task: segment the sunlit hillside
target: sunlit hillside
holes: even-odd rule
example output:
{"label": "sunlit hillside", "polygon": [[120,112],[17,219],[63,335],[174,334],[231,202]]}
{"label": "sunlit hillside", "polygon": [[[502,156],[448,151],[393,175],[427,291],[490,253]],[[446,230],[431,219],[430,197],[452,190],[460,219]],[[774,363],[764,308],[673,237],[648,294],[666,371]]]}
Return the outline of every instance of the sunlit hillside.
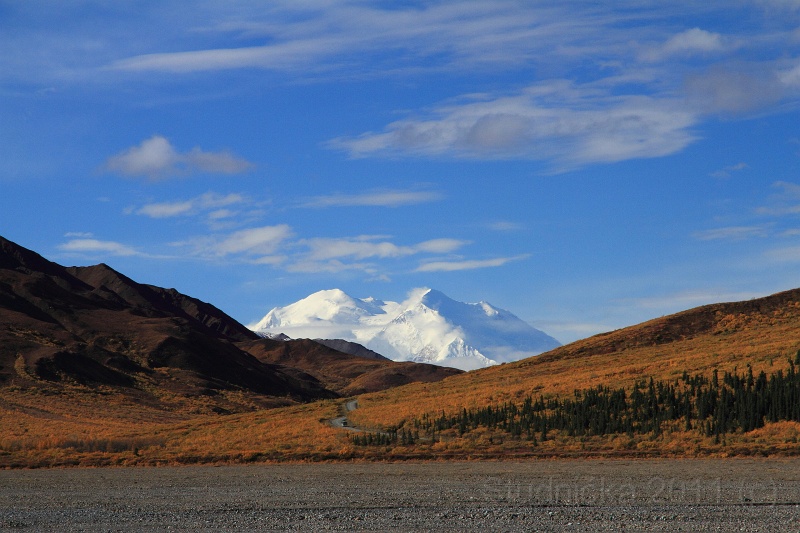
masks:
{"label": "sunlit hillside", "polygon": [[[574,436],[551,430],[546,438],[520,439],[500,429],[480,428],[463,435],[453,430],[441,431],[433,441],[417,435],[416,441],[364,446],[357,442],[358,433],[331,427],[329,420],[341,414],[343,399],[332,399],[265,410],[254,402],[254,394],[231,391],[220,392],[229,404],[252,405],[252,411],[229,415],[212,410],[222,400],[201,396],[162,396],[158,403],[137,402],[134,398],[116,395],[110,387],[93,387],[77,384],[62,386],[58,392],[22,387],[5,388],[0,399],[0,466],[187,464],[205,462],[450,459],[569,456],[614,456],[799,454],[800,424],[795,420],[778,421],[748,432],[733,431],[714,438],[681,423],[665,424],[658,433]],[[703,307],[573,343],[538,357],[447,378],[437,383],[414,383],[389,390],[358,396],[359,409],[348,413],[349,423],[381,435],[398,428],[412,432],[417,421],[510,402],[520,403],[526,398],[571,398],[575,391],[597,386],[630,388],[641,379],[677,383],[687,374],[711,377],[712,373],[787,373],[800,347],[800,289],[757,300]]]}

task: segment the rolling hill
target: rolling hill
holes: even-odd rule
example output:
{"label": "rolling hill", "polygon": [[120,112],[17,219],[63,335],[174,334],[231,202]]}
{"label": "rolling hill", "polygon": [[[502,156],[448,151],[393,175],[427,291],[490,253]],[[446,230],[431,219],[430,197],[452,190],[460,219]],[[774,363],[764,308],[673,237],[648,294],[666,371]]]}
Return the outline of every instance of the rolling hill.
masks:
{"label": "rolling hill", "polygon": [[[360,409],[351,415],[353,422],[364,427],[383,428],[400,426],[419,416],[458,412],[465,408],[499,406],[506,402],[520,402],[527,396],[549,398],[571,398],[576,391],[595,387],[622,388],[630,392],[635,383],[652,379],[670,384],[680,382],[685,374],[710,377],[716,371],[720,376],[724,373],[764,372],[769,375],[789,369],[800,348],[800,288],[753,300],[708,305],[578,341],[535,357],[450,378],[434,386],[414,384],[396,390],[359,397]],[[780,431],[777,444],[800,453],[796,442],[800,432],[799,419]],[[681,435],[700,449],[727,453],[695,436]],[[560,450],[550,448],[549,453],[557,454],[576,447],[575,440],[563,439]],[[662,450],[670,444],[662,438],[653,448]]]}
{"label": "rolling hill", "polygon": [[[722,393],[732,407],[736,394],[791,406],[800,393],[796,370],[800,363],[800,288],[749,301],[708,305],[581,340],[534,357],[469,372],[348,355],[310,340],[261,339],[214,307],[169,289],[140,285],[104,265],[66,269],[8,241],[0,240],[0,427],[0,467],[75,465],[141,465],[268,461],[371,460],[618,456],[704,456],[800,454],[800,416],[758,420],[746,430],[733,426],[715,432],[708,416],[694,411],[690,419],[667,418],[653,410],[657,428],[610,432],[579,432],[551,427],[531,436],[501,421],[535,404],[546,416],[589,397],[626,399],[641,407],[642,394],[693,391]],[[331,427],[328,421],[341,413],[345,396],[358,395],[358,409],[347,414],[350,423],[368,432],[354,433]],[[771,397],[763,393],[776,382],[783,388]],[[483,420],[466,427],[464,420]]]}

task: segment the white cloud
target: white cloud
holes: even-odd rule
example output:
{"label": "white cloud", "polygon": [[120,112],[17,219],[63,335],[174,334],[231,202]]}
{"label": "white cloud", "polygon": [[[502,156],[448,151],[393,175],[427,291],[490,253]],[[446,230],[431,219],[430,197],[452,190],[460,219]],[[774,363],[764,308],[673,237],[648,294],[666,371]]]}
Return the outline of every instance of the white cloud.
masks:
{"label": "white cloud", "polygon": [[349,257],[360,259],[371,257],[385,258],[409,255],[414,253],[412,248],[400,246],[390,242],[372,242],[373,237],[363,236],[351,239],[314,238],[301,241],[309,250],[308,259],[312,261],[323,261],[336,258]]}
{"label": "white cloud", "polygon": [[453,239],[435,239],[422,242],[415,245],[400,246],[386,240],[380,240],[382,236],[361,236],[353,238],[341,238],[337,239],[321,238],[306,239],[299,242],[308,248],[307,260],[316,261],[351,257],[355,259],[378,258],[382,259],[403,257],[423,253],[449,253],[468,243]]}
{"label": "white cloud", "polygon": [[[354,237],[293,239],[295,233],[288,224],[275,225],[250,228],[233,232],[193,237],[187,240],[171,243],[172,247],[184,250],[179,256],[156,256],[143,253],[129,246],[113,241],[103,241],[88,237],[92,234],[68,234],[68,236],[84,235],[88,238],[75,238],[59,246],[60,250],[71,253],[104,254],[158,258],[192,257],[197,259],[214,261],[222,260],[269,266],[293,273],[339,273],[349,271],[364,272],[372,281],[385,281],[389,279],[389,271],[403,264],[400,260],[411,257],[450,254],[467,245],[470,241],[448,238],[431,239],[408,245],[399,245],[391,241],[388,235],[365,235]],[[501,266],[511,261],[523,259],[528,256],[518,256],[476,261],[430,261],[417,268],[416,272],[452,271]]]}
{"label": "white cloud", "polygon": [[359,206],[382,207],[398,207],[406,205],[412,205],[436,201],[442,198],[441,194],[429,191],[411,191],[390,190],[386,191],[376,191],[353,195],[332,195],[315,197],[304,203],[302,207],[355,207]]}
{"label": "white cloud", "polygon": [[178,152],[165,137],[155,135],[136,146],[132,147],[108,159],[105,165],[105,170],[131,177],[142,176],[154,180],[190,174],[197,172],[231,174],[242,173],[252,168],[252,164],[225,151],[219,152],[205,152],[196,147],[185,153]]}
{"label": "white cloud", "polygon": [[285,224],[257,227],[238,231],[228,234],[197,237],[184,241],[172,243],[174,247],[188,248],[191,255],[198,257],[212,259],[231,258],[231,259],[263,264],[278,264],[284,260],[278,252],[280,248],[293,234],[291,227]]}
{"label": "white cloud", "polygon": [[469,243],[468,241],[444,238],[434,239],[422,242],[414,246],[414,249],[419,252],[423,252],[440,254],[453,252]]}
{"label": "white cloud", "polygon": [[237,231],[215,244],[212,248],[213,253],[221,256],[244,253],[252,255],[265,255],[273,253],[283,241],[292,235],[292,230],[287,224],[260,227]]}
{"label": "white cloud", "polygon": [[233,212],[216,209],[246,202],[245,198],[239,194],[221,195],[209,192],[191,199],[173,202],[150,203],[132,211],[137,214],[155,218],[167,218],[179,216],[194,215],[200,212],[215,210],[209,216],[216,219],[232,216]]}
{"label": "white cloud", "polygon": [[338,138],[329,142],[330,147],[346,150],[353,157],[394,154],[500,159],[512,158],[551,161],[561,166],[571,167],[594,162],[607,162],[667,155],[681,150],[695,138],[690,129],[698,119],[677,101],[643,96],[607,96],[585,87],[580,88],[563,81],[555,81],[532,87],[518,95],[497,97],[436,108],[427,117],[405,119],[389,124],[379,133],[366,133],[354,138]]}
{"label": "white cloud", "polygon": [[425,263],[419,266],[416,270],[418,272],[448,272],[486,268],[500,267],[512,261],[520,260],[528,257],[528,255],[521,255],[522,256],[496,258],[483,260],[436,261]]}
{"label": "white cloud", "polygon": [[[240,16],[225,13],[225,22],[209,25],[202,29],[202,35],[207,36],[208,47],[136,55],[111,63],[111,69],[132,72],[163,72],[177,74],[247,68],[282,70],[324,71],[334,65],[340,69],[378,60],[390,69],[413,65],[436,58],[435,65],[469,64],[492,65],[514,63],[571,53],[552,45],[556,42],[578,46],[597,45],[608,40],[598,28],[609,21],[594,10],[573,6],[568,9],[502,0],[484,1],[476,0],[469,2],[438,2],[383,8],[375,4],[350,2],[305,3],[301,2],[273,2],[240,11]],[[259,44],[242,47],[242,42]]]}
{"label": "white cloud", "polygon": [[193,210],[194,206],[193,201],[185,201],[181,202],[161,203],[148,204],[134,211],[138,214],[147,216],[153,218],[166,218],[189,214]]}
{"label": "white cloud", "polygon": [[210,173],[227,174],[235,174],[242,173],[251,169],[253,164],[226,151],[218,152],[204,152],[200,148],[196,147],[181,156],[182,161],[188,169]]}
{"label": "white cloud", "polygon": [[132,247],[113,241],[105,241],[88,238],[81,238],[79,239],[72,239],[65,243],[58,246],[59,250],[72,253],[94,253],[108,254],[118,256],[127,256],[144,255]]}
{"label": "white cloud", "polygon": [[706,31],[699,28],[693,28],[670,37],[663,45],[651,49],[642,54],[643,59],[650,61],[659,61],[668,58],[672,56],[681,55],[685,56],[699,54],[706,54],[722,51],[726,49],[721,34]]}
{"label": "white cloud", "polygon": [[251,47],[216,49],[166,53],[156,53],[137,56],[115,62],[112,66],[115,69],[129,71],[158,71],[174,73],[186,73],[202,71],[213,71],[254,67],[266,69],[290,69],[296,67],[298,62],[303,63],[328,56],[341,49],[334,40],[321,38],[317,39],[311,38],[288,43]]}
{"label": "white cloud", "polygon": [[[38,32],[0,32],[0,49],[22,51],[0,57],[0,73],[5,76],[34,78],[40,87],[59,86],[46,78],[83,81],[88,77],[129,81],[150,80],[158,73],[171,76],[228,69],[268,69],[286,75],[335,78],[417,74],[429,71],[485,76],[497,73],[516,87],[545,77],[569,79],[587,89],[582,99],[560,103],[530,101],[525,112],[491,110],[471,119],[452,110],[439,109],[334,143],[355,157],[384,154],[551,160],[559,167],[674,154],[695,139],[689,130],[703,113],[746,111],[772,105],[796,94],[800,77],[791,37],[797,34],[795,17],[765,16],[749,2],[712,6],[685,1],[660,3],[623,0],[614,3],[492,0],[466,2],[415,2],[392,6],[354,1],[241,3],[206,3],[194,6],[191,14],[171,6],[151,5],[124,20],[92,13],[93,39],[87,40],[74,22],[51,35]],[[192,150],[180,154],[162,138],[156,137],[110,159],[108,168],[126,175],[142,175],[154,179],[196,171],[238,173],[251,165],[230,153]],[[701,74],[690,59],[700,54],[716,60],[733,50],[744,49],[751,63],[740,73],[738,65],[718,65]],[[695,26],[675,34],[676,20],[711,20],[724,11],[725,17],[751,22],[727,27],[725,35]],[[72,22],[75,8],[61,7],[55,16]],[[504,83],[481,81],[475,92]],[[692,111],[683,106],[683,92],[688,93]],[[792,0],[773,0],[769,5],[790,5]],[[641,64],[650,57],[669,61]],[[645,53],[640,43],[654,43]],[[30,18],[36,11],[20,7]]]}
{"label": "white cloud", "polygon": [[693,28],[672,37],[664,46],[664,51],[668,53],[680,53],[709,52],[718,51],[724,48],[721,35],[697,28]]}
{"label": "white cloud", "polygon": [[313,274],[314,273],[329,273],[333,274],[348,271],[362,271],[368,274],[375,274],[376,270],[374,264],[362,263],[347,263],[334,259],[323,261],[300,259],[289,264],[285,267],[288,272]]}
{"label": "white cloud", "polygon": [[466,245],[467,241],[446,238],[432,239],[409,245],[399,245],[390,241],[388,236],[373,235],[343,238],[315,238],[301,239],[286,246],[294,250],[281,267],[290,272],[311,273],[336,273],[348,271],[361,271],[370,275],[370,279],[384,281],[389,279],[387,272],[402,259],[420,255],[450,253]]}

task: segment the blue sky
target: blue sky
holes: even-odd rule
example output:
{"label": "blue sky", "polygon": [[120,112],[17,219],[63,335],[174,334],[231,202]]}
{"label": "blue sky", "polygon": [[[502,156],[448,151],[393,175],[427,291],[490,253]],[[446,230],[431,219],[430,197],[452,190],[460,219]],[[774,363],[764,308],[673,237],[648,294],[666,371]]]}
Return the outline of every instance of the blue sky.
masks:
{"label": "blue sky", "polygon": [[245,324],[320,289],[340,288],[353,296],[401,300],[413,287],[434,287],[463,302],[487,300],[566,342],[707,303],[746,299],[800,286],[800,1],[788,0],[700,2],[587,1],[353,2],[332,0],[312,2],[72,2],[0,0],[0,234],[65,265],[106,263],[138,281],[172,288],[213,303]]}

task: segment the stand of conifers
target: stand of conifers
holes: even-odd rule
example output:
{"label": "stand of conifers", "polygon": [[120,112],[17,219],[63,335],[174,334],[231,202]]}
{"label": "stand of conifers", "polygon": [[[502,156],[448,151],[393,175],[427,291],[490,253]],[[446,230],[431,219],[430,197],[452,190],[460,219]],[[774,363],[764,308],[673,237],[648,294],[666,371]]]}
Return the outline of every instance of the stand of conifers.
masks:
{"label": "stand of conifers", "polygon": [[800,350],[786,372],[779,370],[769,375],[762,371],[755,377],[749,364],[745,373],[725,372],[721,377],[716,369],[710,377],[683,373],[682,377],[672,381],[638,380],[631,389],[606,387],[602,385],[575,391],[572,397],[552,398],[526,396],[519,404],[512,401],[477,408],[463,409],[456,413],[424,414],[382,432],[354,435],[352,439],[355,445],[409,445],[437,442],[444,431],[455,437],[464,437],[481,428],[499,432],[502,437],[527,441],[532,445],[545,440],[555,431],[574,437],[626,434],[630,436],[648,434],[657,436],[667,427],[699,432],[718,441],[721,435],[736,432],[746,432],[763,427],[767,422],[800,421]]}

